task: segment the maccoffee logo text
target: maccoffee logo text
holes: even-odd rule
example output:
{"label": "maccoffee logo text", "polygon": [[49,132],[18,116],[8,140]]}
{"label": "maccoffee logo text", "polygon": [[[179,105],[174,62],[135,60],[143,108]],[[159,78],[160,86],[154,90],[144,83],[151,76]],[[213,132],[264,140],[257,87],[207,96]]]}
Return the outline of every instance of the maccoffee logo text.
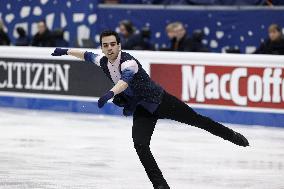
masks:
{"label": "maccoffee logo text", "polygon": [[[233,69],[230,73],[221,74],[211,73],[205,73],[205,66],[195,66],[183,65],[181,69],[182,69],[182,100],[187,102],[194,98],[196,102],[204,102],[208,99],[227,100],[233,101],[237,105],[246,106],[250,102],[260,102],[279,103],[284,102],[284,79],[281,77],[282,73],[282,68],[263,68],[261,74],[248,74],[249,69],[255,69],[253,68],[237,68]],[[240,93],[240,86],[246,87],[245,94]]]}

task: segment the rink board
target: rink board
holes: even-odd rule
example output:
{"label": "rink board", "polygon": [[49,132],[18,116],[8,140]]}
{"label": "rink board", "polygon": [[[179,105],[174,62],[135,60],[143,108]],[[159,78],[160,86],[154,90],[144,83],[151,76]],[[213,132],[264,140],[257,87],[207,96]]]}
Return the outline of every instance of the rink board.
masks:
{"label": "rink board", "polygon": [[[95,100],[90,101],[86,100],[57,99],[22,97],[4,96],[0,96],[0,107],[6,107],[21,108],[35,110],[43,110],[58,111],[71,112],[86,113],[97,114],[118,115],[122,115],[122,109],[118,107],[111,103],[106,104],[104,108],[100,109],[97,106],[97,101]],[[279,113],[275,113],[246,111],[228,110],[223,109],[201,108],[195,107],[194,110],[201,114],[209,117],[217,121],[227,123],[247,125],[258,125],[278,127],[284,127],[284,114]]]}
{"label": "rink board", "polygon": [[[267,55],[247,55],[204,53],[163,52],[141,51],[129,51],[129,53],[139,60],[143,67],[153,80],[159,84],[170,93],[180,99],[199,112],[221,122],[239,124],[284,127],[284,57]],[[97,99],[113,86],[99,67],[94,64],[90,64],[69,56],[53,57],[49,54],[55,49],[51,48],[17,47],[0,47],[0,106],[44,110],[75,112],[114,115],[121,115],[122,110],[110,103],[102,109],[97,108]],[[81,49],[100,54],[100,50],[92,49]]]}

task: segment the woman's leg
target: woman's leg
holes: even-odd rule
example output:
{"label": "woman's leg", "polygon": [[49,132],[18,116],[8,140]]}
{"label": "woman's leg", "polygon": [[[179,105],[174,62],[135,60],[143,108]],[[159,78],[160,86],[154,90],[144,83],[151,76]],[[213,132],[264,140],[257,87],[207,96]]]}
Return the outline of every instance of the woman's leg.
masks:
{"label": "woman's leg", "polygon": [[228,140],[235,144],[242,146],[248,146],[249,144],[246,138],[239,133],[238,133],[211,119],[205,116],[201,115],[197,113],[191,108],[183,102],[175,97],[167,93],[165,93],[162,101],[160,105],[154,114],[159,118],[165,119],[170,119],[191,125],[205,130],[209,132],[226,140]]}
{"label": "woman's leg", "polygon": [[147,174],[154,187],[154,188],[158,188],[169,189],[169,187],[160,170],[150,150],[150,141],[157,121],[157,117],[153,116],[153,114],[151,114],[142,107],[138,106],[135,111],[133,117],[133,123],[132,134],[134,145],[135,148],[141,162],[144,167]]}

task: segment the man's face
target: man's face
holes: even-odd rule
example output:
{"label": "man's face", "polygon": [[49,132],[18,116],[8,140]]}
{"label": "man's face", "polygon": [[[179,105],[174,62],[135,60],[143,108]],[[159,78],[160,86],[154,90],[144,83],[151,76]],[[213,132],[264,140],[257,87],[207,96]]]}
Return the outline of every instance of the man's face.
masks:
{"label": "man's face", "polygon": [[46,26],[44,22],[39,22],[37,26],[38,26],[38,30],[39,34],[43,34],[46,30]]}
{"label": "man's face", "polygon": [[281,36],[281,34],[278,30],[274,29],[270,29],[269,32],[269,37],[271,41],[275,41],[279,39]]}
{"label": "man's face", "polygon": [[102,38],[102,51],[112,64],[115,60],[116,60],[121,49],[121,47],[119,43],[118,45],[115,37],[116,36],[110,35],[112,36],[107,36]]}

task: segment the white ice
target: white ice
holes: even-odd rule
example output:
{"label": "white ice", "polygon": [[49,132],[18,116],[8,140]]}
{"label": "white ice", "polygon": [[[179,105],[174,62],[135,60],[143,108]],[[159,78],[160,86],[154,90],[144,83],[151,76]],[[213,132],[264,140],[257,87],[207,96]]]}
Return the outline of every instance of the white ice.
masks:
{"label": "white ice", "polygon": [[[147,189],[152,187],[134,150],[131,135],[131,119],[119,117],[66,113],[19,110],[3,108],[0,111],[0,188],[7,189]],[[284,129],[255,126],[233,125],[226,125],[243,134],[249,139],[251,146],[247,148],[240,147],[212,135],[202,130],[171,121],[162,120],[158,122],[152,138],[151,149],[164,175],[172,189],[242,189],[246,188],[263,189],[279,189],[284,188]]]}

